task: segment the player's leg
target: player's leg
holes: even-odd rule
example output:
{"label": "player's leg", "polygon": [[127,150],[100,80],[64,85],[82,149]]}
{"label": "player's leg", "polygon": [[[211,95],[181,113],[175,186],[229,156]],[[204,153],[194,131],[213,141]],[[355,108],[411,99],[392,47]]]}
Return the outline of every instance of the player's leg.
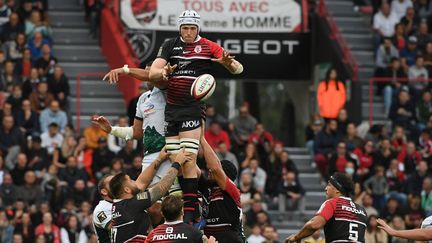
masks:
{"label": "player's leg", "polygon": [[184,222],[189,223],[194,222],[195,219],[199,218],[199,214],[198,187],[198,174],[196,168],[196,161],[199,148],[199,141],[201,134],[200,122],[198,120],[195,127],[189,127],[193,130],[180,131],[180,147],[185,147],[185,151],[191,154],[193,158],[193,160],[183,165],[182,170],[183,174],[183,178],[180,185],[181,185],[183,193],[184,207]]}

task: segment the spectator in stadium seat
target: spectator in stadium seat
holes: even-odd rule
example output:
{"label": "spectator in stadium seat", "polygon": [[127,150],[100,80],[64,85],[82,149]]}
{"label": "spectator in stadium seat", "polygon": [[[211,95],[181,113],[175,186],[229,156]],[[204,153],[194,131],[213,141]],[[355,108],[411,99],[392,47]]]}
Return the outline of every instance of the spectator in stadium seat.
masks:
{"label": "spectator in stadium seat", "polygon": [[38,72],[36,68],[31,68],[30,72],[30,76],[24,81],[22,86],[23,92],[23,97],[28,100],[32,92],[36,92],[37,91],[37,87],[41,80],[39,77],[39,76]]}
{"label": "spectator in stadium seat", "polygon": [[66,182],[69,188],[72,188],[77,180],[82,180],[86,182],[87,182],[88,178],[88,176],[84,170],[79,168],[78,167],[77,159],[73,156],[71,156],[67,158],[66,167],[59,170],[58,175],[59,179],[62,181]]}
{"label": "spectator in stadium seat", "polygon": [[283,180],[279,185],[279,211],[284,212],[287,210],[291,211],[294,210],[298,211],[302,213],[305,209],[305,204],[304,197],[306,192],[297,177],[295,172],[289,171],[282,176]]}
{"label": "spectator in stadium seat", "polygon": [[392,43],[391,38],[387,37],[385,37],[385,39],[384,37],[381,45],[380,45],[376,54],[376,59],[375,64],[377,68],[376,72],[375,72],[377,76],[380,76],[380,74],[385,71],[383,70],[390,66],[392,58],[399,58],[399,53],[395,46]]}
{"label": "spectator in stadium seat", "polygon": [[136,155],[133,159],[131,168],[126,169],[126,173],[132,180],[136,180],[141,172],[142,172],[142,158],[140,155]]}
{"label": "spectator in stadium seat", "polygon": [[325,243],[325,239],[321,234],[321,230],[318,230],[310,236],[304,239],[305,242],[312,243]]}
{"label": "spectator in stadium seat", "polygon": [[64,198],[67,198],[71,196],[71,194],[74,200],[75,204],[76,205],[80,205],[87,200],[91,200],[91,194],[89,189],[86,184],[84,180],[80,179],[79,179],[74,182],[73,188],[68,188],[65,195],[64,194]]}
{"label": "spectator in stadium seat", "polygon": [[[378,218],[376,215],[368,215],[367,227],[365,233],[365,242],[372,243],[384,243],[388,242],[387,235],[384,231],[379,228],[378,227],[377,222],[376,222]],[[396,3],[399,0],[395,0]]]}
{"label": "spectator in stadium seat", "polygon": [[316,164],[322,175],[326,178],[328,174],[327,175],[328,169],[328,160],[333,152],[335,151],[337,144],[340,139],[340,137],[337,131],[337,120],[330,120],[326,125],[325,129],[317,134],[315,137],[314,146],[315,156],[314,160]]}
{"label": "spectator in stadium seat", "polygon": [[[90,126],[84,129],[83,134],[86,139],[87,147],[90,149],[96,149],[98,146],[98,139],[102,137],[105,138],[107,138],[107,133],[105,132],[97,126],[93,124],[90,125]],[[93,117],[97,117],[96,115]]]}
{"label": "spectator in stadium seat", "polygon": [[52,30],[47,21],[43,21],[42,18],[41,13],[38,9],[33,9],[31,13],[29,18],[25,22],[25,32],[28,37],[31,38],[38,32],[42,33],[43,37],[51,40]]}
{"label": "spectator in stadium seat", "polygon": [[404,70],[408,73],[409,67],[415,64],[416,57],[418,53],[417,44],[418,41],[416,36],[410,36],[408,39],[408,43],[406,47],[400,51],[400,53],[401,63]]}
{"label": "spectator in stadium seat", "polygon": [[383,166],[379,165],[375,167],[374,166],[375,171],[374,175],[368,179],[363,183],[363,185],[367,192],[371,194],[373,198],[374,206],[378,211],[382,210],[382,209],[385,205],[385,196],[387,192],[388,194],[389,189],[388,187],[387,180],[385,177],[385,169]]}
{"label": "spectator in stadium seat", "polygon": [[85,231],[81,228],[80,224],[76,215],[71,215],[67,218],[66,225],[62,227],[60,231],[61,239],[63,243],[86,243],[88,242],[88,238]]}
{"label": "spectator in stadium seat", "polygon": [[255,130],[253,131],[249,137],[248,142],[256,145],[258,153],[262,159],[263,157],[266,159],[271,151],[271,149],[273,145],[273,136],[267,131],[265,129],[264,125],[261,123],[257,123],[255,126]]}
{"label": "spectator in stadium seat", "polygon": [[266,188],[266,194],[273,196],[277,196],[278,191],[277,190],[278,187],[282,179],[282,176],[288,172],[289,171],[293,171],[297,176],[299,172],[294,162],[290,159],[289,154],[287,151],[283,151],[280,156],[274,163],[270,165],[270,169],[267,173],[268,175],[272,175],[267,177]]}
{"label": "spectator in stadium seat", "polygon": [[112,159],[115,157],[115,154],[109,150],[107,145],[107,141],[105,137],[100,137],[98,140],[98,148],[94,149],[93,153],[92,166],[92,170],[94,174],[95,178],[100,179],[105,173],[109,173]]}
{"label": "spectator in stadium seat", "polygon": [[17,235],[17,234],[22,237],[22,241],[20,242],[34,242],[35,238],[34,232],[35,228],[31,221],[30,213],[26,212],[25,211],[22,215],[21,219],[15,226],[14,230],[14,234]]}
{"label": "spectator in stadium seat", "polygon": [[423,220],[425,217],[425,213],[423,209],[421,207],[421,200],[420,196],[416,195],[413,196],[408,198],[408,204],[404,211],[405,211],[405,224],[408,229],[420,228]]}
{"label": "spectator in stadium seat", "polygon": [[264,209],[263,208],[262,202],[258,200],[255,200],[252,204],[251,208],[245,213],[247,218],[246,223],[249,227],[251,227],[256,224],[257,224],[258,219],[257,218],[259,213],[265,213]]}
{"label": "spectator in stadium seat", "polygon": [[379,215],[377,209],[376,210],[373,206],[373,200],[372,195],[368,194],[370,193],[365,193],[361,201],[360,205],[364,207],[365,211],[366,212],[368,216],[374,215],[378,216]]}
{"label": "spectator in stadium seat", "polygon": [[[411,81],[426,81],[429,77],[428,72],[424,65],[424,60],[423,56],[417,55],[415,61],[415,65],[413,65],[409,68],[408,72],[408,76]],[[427,85],[426,83],[422,82],[416,82],[411,85],[415,88],[415,94],[420,94],[421,90],[423,90]]]}
{"label": "spectator in stadium seat", "polygon": [[310,121],[305,130],[306,147],[307,147],[310,153],[311,157],[315,156],[314,155],[314,141],[316,134],[317,134],[321,131],[323,127],[323,123],[320,116],[317,114],[315,114],[315,115],[311,117]]}
{"label": "spectator in stadium seat", "polygon": [[254,225],[252,228],[252,234],[247,238],[247,242],[250,243],[261,243],[265,242],[266,238],[264,238],[261,234],[261,227],[260,229],[259,225]]}
{"label": "spectator in stadium seat", "polygon": [[407,8],[405,16],[400,19],[400,22],[405,25],[405,31],[407,35],[412,35],[416,33],[417,32],[420,21],[419,17],[415,15],[415,11],[413,7],[408,7],[410,8]]}
{"label": "spectator in stadium seat", "polygon": [[330,175],[336,172],[339,172],[346,173],[346,165],[349,161],[353,162],[357,162],[354,158],[353,159],[348,151],[347,153],[347,148],[345,143],[343,142],[339,142],[336,149],[336,153],[335,153],[331,156],[329,160],[328,173]]}
{"label": "spectator in stadium seat", "polygon": [[267,178],[267,174],[263,169],[259,167],[259,161],[256,159],[251,159],[249,166],[241,173],[251,173],[253,178],[253,183],[257,191],[259,191],[261,193],[265,192],[264,191]]}
{"label": "spectator in stadium seat", "polygon": [[348,113],[346,109],[344,108],[340,110],[337,118],[338,124],[338,128],[339,134],[343,135],[344,137],[347,133],[347,127],[350,122],[348,115]]}
{"label": "spectator in stadium seat", "polygon": [[24,180],[24,185],[18,187],[17,194],[17,198],[21,198],[27,205],[32,206],[30,205],[35,205],[41,202],[44,197],[44,195],[39,184],[35,181],[37,180],[36,175],[33,171],[28,171],[25,173]]}
{"label": "spectator in stadium seat", "polygon": [[216,154],[221,161],[223,160],[227,160],[233,163],[237,170],[238,172],[239,170],[239,166],[237,158],[234,154],[230,152],[226,144],[223,141],[219,143],[217,151],[218,151]]}
{"label": "spectator in stadium seat", "polygon": [[422,186],[424,179],[430,176],[431,176],[428,166],[429,167],[427,162],[422,160],[419,163],[416,170],[411,174],[407,174],[407,179],[405,185],[405,191],[407,194],[414,195],[419,195],[421,194]]}
{"label": "spectator in stadium seat", "polygon": [[425,128],[430,116],[432,115],[432,95],[430,90],[424,90],[422,94],[422,98],[418,103],[417,101],[416,112],[417,121],[417,126],[419,130],[423,130]]}
{"label": "spectator in stadium seat", "polygon": [[422,208],[425,212],[427,216],[428,216],[432,215],[432,179],[429,177],[428,177],[423,180],[421,195],[421,204]]}
{"label": "spectator in stadium seat", "polygon": [[110,173],[108,174],[112,174],[114,175],[124,171],[124,163],[123,159],[115,157],[113,159],[111,163],[110,169]]}
{"label": "spectator in stadium seat", "polygon": [[10,173],[13,179],[15,185],[20,186],[24,184],[24,177],[26,172],[29,171],[28,166],[28,161],[26,155],[22,153],[19,153],[17,156],[15,163],[14,161],[14,165],[13,169],[11,169]]}
{"label": "spectator in stadium seat", "polygon": [[[25,81],[29,79],[31,74],[32,65],[31,54],[30,50],[27,48],[26,47],[23,51],[22,58],[18,60],[17,61],[14,70],[15,73],[24,81],[23,84],[24,86]],[[29,94],[31,92],[30,90]]]}
{"label": "spectator in stadium seat", "polygon": [[419,17],[421,19],[426,19],[430,16],[432,16],[432,4],[430,1],[424,0],[419,0],[414,3],[414,7],[416,11],[416,13]]}
{"label": "spectator in stadium seat", "polygon": [[11,92],[6,100],[6,102],[11,104],[12,106],[12,112],[16,118],[16,115],[21,106],[22,100],[23,100],[22,93],[21,85],[17,84],[13,84],[15,85],[12,85],[12,94]]}
{"label": "spectator in stadium seat", "polygon": [[420,22],[418,33],[417,32],[416,36],[418,40],[418,47],[421,52],[423,52],[426,50],[426,46],[431,40],[432,42],[432,37],[430,33],[428,33],[428,25],[426,21],[424,20]]}
{"label": "spectator in stadium seat", "polygon": [[70,94],[70,88],[68,79],[64,73],[62,68],[58,65],[56,65],[53,70],[53,74],[48,76],[47,83],[48,81],[48,89],[50,93],[54,95],[55,99],[59,101],[61,106],[63,110],[67,110],[68,100],[68,98]]}
{"label": "spectator in stadium seat", "polygon": [[19,14],[20,21],[22,21],[22,22],[29,18],[30,15],[33,8],[33,0],[25,0],[18,3],[20,4],[17,10],[18,16]]}
{"label": "spectator in stadium seat", "polygon": [[1,73],[0,78],[0,90],[3,91],[11,93],[13,84],[21,84],[21,78],[14,73],[14,63],[11,61],[6,61],[5,64],[4,72]]}
{"label": "spectator in stadium seat", "polygon": [[[10,14],[12,13],[12,10],[6,5],[4,0],[1,0],[0,3],[0,26],[1,26],[8,22]],[[0,29],[1,31],[1,27]]]}
{"label": "spectator in stadium seat", "polygon": [[[58,62],[56,58],[52,55],[51,48],[48,44],[44,44],[42,47],[41,51],[42,53],[41,57],[37,59],[34,65],[38,70],[40,76],[42,77],[46,77],[49,75],[53,75],[55,66]],[[61,72],[57,74],[61,77]]]}
{"label": "spectator in stadium seat", "polygon": [[40,134],[40,130],[39,115],[33,109],[32,111],[30,100],[26,99],[22,101],[21,105],[21,109],[18,110],[16,117],[17,117],[16,121],[16,125],[24,132],[25,136],[28,136]]}
{"label": "spectator in stadium seat", "polygon": [[355,156],[358,161],[358,168],[356,171],[356,175],[360,177],[362,179],[364,179],[369,176],[369,175],[372,171],[371,172],[372,167],[374,164],[373,156],[375,151],[374,150],[374,143],[371,141],[365,141],[362,145],[361,147],[356,148],[353,152],[353,157],[355,154]]}
{"label": "spectator in stadium seat", "polygon": [[401,88],[403,84],[406,84],[406,80],[401,80],[408,77],[407,76],[404,71],[404,70],[401,66],[401,62],[399,58],[395,57],[391,59],[391,65],[385,68],[381,76],[383,78],[388,78],[390,82],[386,82],[382,83],[380,81],[377,85],[378,89],[378,93],[383,95],[384,101],[384,106],[386,114],[388,114],[393,100],[395,99],[395,96]]}
{"label": "spectator in stadium seat", "polygon": [[24,51],[27,47],[27,43],[25,35],[22,33],[18,33],[15,39],[4,43],[4,50],[5,48],[7,58],[11,60],[16,63],[18,61],[23,58],[23,53]]}
{"label": "spectator in stadium seat", "polygon": [[384,166],[385,169],[389,168],[390,163],[395,157],[396,159],[397,154],[392,147],[389,138],[384,138],[386,139],[381,140],[378,145],[378,148],[373,156],[375,164],[376,165],[380,165]]}
{"label": "spectator in stadium seat", "polygon": [[53,218],[51,212],[47,212],[43,214],[43,220],[41,224],[36,227],[35,232],[36,237],[42,236],[45,240],[44,242],[60,243],[61,242],[60,231],[57,225],[53,224]]}
{"label": "spectator in stadium seat", "polygon": [[406,149],[402,150],[397,157],[398,161],[403,165],[404,171],[406,174],[410,174],[416,170],[416,166],[422,159],[421,154],[416,150],[416,146],[414,142],[411,141],[407,143]]}
{"label": "spectator in stadium seat", "polygon": [[28,40],[28,48],[30,49],[31,53],[32,59],[34,62],[40,58],[41,56],[42,58],[42,48],[45,44],[49,44],[49,41],[42,36],[44,35],[40,32],[36,32],[32,38],[29,37]]}
{"label": "spectator in stadium seat", "polygon": [[399,216],[400,218],[403,214],[403,211],[398,200],[394,198],[390,198],[387,200],[386,207],[380,213],[379,217],[387,221],[391,221],[394,217]]}
{"label": "spectator in stadium seat", "polygon": [[54,99],[54,96],[48,92],[48,84],[45,82],[39,82],[37,85],[37,90],[32,92],[29,97],[29,99],[32,105],[33,110],[34,110],[39,113],[51,104],[51,103]]}
{"label": "spectator in stadium seat", "polygon": [[346,134],[343,138],[342,140],[345,144],[346,145],[346,149],[348,152],[352,152],[352,151],[363,143],[363,140],[359,137],[357,132],[357,128],[354,123],[348,123],[347,127],[346,128]]}
{"label": "spectator in stadium seat", "polygon": [[[254,130],[257,123],[257,122],[256,118],[251,115],[249,111],[249,108],[247,104],[243,104],[239,109],[239,114],[231,120],[231,122],[234,126],[236,132],[238,133],[240,141],[240,145],[244,145],[248,140],[250,135]],[[232,128],[230,132],[234,132]]]}
{"label": "spectator in stadium seat", "polygon": [[249,172],[245,172],[241,174],[239,182],[240,196],[242,207],[242,208],[245,212],[249,210],[251,206],[255,199],[255,195],[257,192],[253,185],[252,174]]}
{"label": "spectator in stadium seat", "polygon": [[406,10],[410,7],[413,7],[413,4],[411,0],[395,0],[391,2],[391,12],[400,20],[406,14]]}
{"label": "spectator in stadium seat", "polygon": [[395,126],[393,130],[393,134],[391,140],[391,144],[395,151],[398,153],[404,149],[406,148],[407,139],[406,135],[405,130],[403,127],[399,126]]}
{"label": "spectator in stadium seat", "polygon": [[219,123],[224,130],[228,130],[228,120],[223,116],[217,112],[215,107],[213,105],[209,104],[206,107],[206,128],[209,128],[213,121]]}
{"label": "spectator in stadium seat", "polygon": [[128,140],[127,142],[126,140],[125,146],[117,153],[116,157],[118,157],[122,159],[125,163],[125,165],[127,168],[131,167],[133,159],[138,155],[140,154],[139,152],[136,148],[136,144],[134,140]]}
{"label": "spectator in stadium seat", "polygon": [[55,123],[59,126],[60,132],[63,132],[67,124],[67,116],[65,112],[60,109],[60,105],[58,101],[56,100],[52,100],[49,105],[49,107],[45,108],[40,114],[40,124],[42,133],[46,132],[48,129],[49,124],[54,123]]}
{"label": "spectator in stadium seat", "polygon": [[54,151],[55,150],[59,149],[63,142],[63,135],[59,132],[59,128],[58,124],[54,123],[50,123],[52,124],[49,124],[48,129],[47,131],[41,134],[42,147],[47,149],[48,154],[52,155]]}
{"label": "spectator in stadium seat", "polygon": [[205,137],[209,144],[212,148],[213,149],[217,151],[218,150],[218,146],[221,142],[225,143],[229,151],[231,147],[231,144],[228,133],[223,130],[220,124],[214,121],[210,125],[209,129],[205,132]]}
{"label": "spectator in stadium seat", "polygon": [[405,27],[403,24],[399,23],[398,22],[395,26],[395,33],[392,37],[391,39],[394,46],[399,51],[403,49],[405,47],[406,43]]}
{"label": "spectator in stadium seat", "polygon": [[392,197],[395,198],[403,204],[406,202],[407,196],[404,192],[406,188],[406,176],[404,172],[399,165],[399,161],[396,159],[392,159],[386,172],[386,175],[387,181],[389,188],[389,192],[386,196],[386,198]]}
{"label": "spectator in stadium seat", "polygon": [[18,34],[19,33],[23,33],[25,30],[24,26],[20,20],[18,14],[14,12],[13,11],[9,17],[9,21],[2,26],[1,29],[2,29],[1,34],[1,41],[4,42],[15,40]]}
{"label": "spectator in stadium seat", "polygon": [[0,192],[1,204],[3,207],[7,207],[12,205],[16,200],[16,195],[17,187],[13,182],[11,174],[6,173],[3,178],[3,182],[0,186]]}
{"label": "spectator in stadium seat", "polygon": [[345,87],[342,81],[339,80],[338,74],[336,68],[330,68],[326,74],[325,80],[323,80],[319,83],[317,93],[317,97],[319,112],[321,117],[328,119],[336,119],[341,109],[343,109],[345,105],[346,99],[346,94]]}
{"label": "spectator in stadium seat", "polygon": [[2,120],[2,126],[0,130],[0,148],[5,160],[6,167],[9,169],[13,168],[13,161],[19,152],[20,150],[20,146],[24,145],[25,141],[23,134],[19,128],[14,125],[14,118],[10,115],[5,115]]}
{"label": "spectator in stadium seat", "polygon": [[266,225],[265,227],[264,225],[263,236],[265,237],[265,241],[262,242],[265,243],[279,243],[279,241],[277,241],[278,237],[277,233],[274,227],[275,226],[270,225]]}
{"label": "spectator in stadium seat", "polygon": [[375,14],[373,18],[373,28],[376,33],[375,38],[375,47],[379,47],[378,46],[382,38],[386,37],[390,37],[393,36],[394,32],[394,27],[399,21],[399,20],[398,16],[390,11],[390,5],[387,3],[382,3],[380,10],[380,11]]}
{"label": "spectator in stadium seat", "polygon": [[406,89],[402,89],[399,93],[398,98],[396,102],[392,103],[390,110],[389,117],[392,120],[393,126],[401,126],[410,130],[411,132],[413,129],[413,124],[414,124],[416,120],[415,113],[415,108],[412,102],[411,103],[411,98],[409,93]]}
{"label": "spectator in stadium seat", "polygon": [[42,148],[41,141],[42,143],[40,136],[32,136],[31,140],[28,147],[26,151],[25,151],[29,161],[29,168],[34,169],[32,170],[40,171],[48,168],[49,164],[48,157],[48,153],[46,149]]}

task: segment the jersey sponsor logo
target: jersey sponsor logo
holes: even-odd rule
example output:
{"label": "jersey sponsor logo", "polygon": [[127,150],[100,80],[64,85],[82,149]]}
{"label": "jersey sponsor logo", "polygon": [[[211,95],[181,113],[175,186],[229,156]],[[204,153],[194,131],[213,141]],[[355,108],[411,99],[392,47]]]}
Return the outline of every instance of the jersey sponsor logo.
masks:
{"label": "jersey sponsor logo", "polygon": [[154,104],[149,104],[144,111],[144,113],[149,113],[154,111],[155,109],[155,108]]}
{"label": "jersey sponsor logo", "polygon": [[107,219],[107,218],[106,214],[102,211],[97,214],[97,219],[101,222],[102,222]]}
{"label": "jersey sponsor logo", "polygon": [[184,49],[180,46],[177,46],[172,49],[174,50],[182,50]]}
{"label": "jersey sponsor logo", "polygon": [[178,65],[179,67],[179,69],[183,69],[184,68],[192,62],[190,61],[179,61]]}
{"label": "jersey sponsor logo", "polygon": [[185,235],[184,233],[176,233],[178,234],[173,234],[157,235],[153,236],[152,240],[154,241],[165,240],[186,240],[188,239]]}
{"label": "jersey sponsor logo", "polygon": [[180,71],[176,71],[175,74],[176,75],[194,75],[195,73],[195,71],[191,70],[178,70]]}
{"label": "jersey sponsor logo", "polygon": [[112,216],[113,219],[115,219],[123,216],[121,214],[120,212],[114,212]]}
{"label": "jersey sponsor logo", "polygon": [[219,218],[210,218],[205,220],[209,223],[215,223],[219,221]]}
{"label": "jersey sponsor logo", "polygon": [[183,54],[190,54],[192,52],[190,51],[183,51]]}
{"label": "jersey sponsor logo", "polygon": [[199,127],[200,125],[200,121],[198,120],[194,120],[192,121],[184,121],[182,124],[182,128],[192,128]]}
{"label": "jersey sponsor logo", "polygon": [[362,210],[358,209],[354,207],[350,207],[343,205],[341,207],[342,211],[343,210],[351,212],[365,216],[366,216],[365,212]]}
{"label": "jersey sponsor logo", "polygon": [[200,53],[202,50],[202,46],[201,45],[197,45],[194,49],[195,54],[196,53]]}

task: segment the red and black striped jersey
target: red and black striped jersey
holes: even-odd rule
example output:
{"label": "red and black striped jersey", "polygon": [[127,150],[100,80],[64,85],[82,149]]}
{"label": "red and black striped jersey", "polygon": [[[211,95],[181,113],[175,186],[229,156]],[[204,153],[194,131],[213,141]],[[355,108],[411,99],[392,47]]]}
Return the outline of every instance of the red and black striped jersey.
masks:
{"label": "red and black striped jersey", "polygon": [[182,243],[186,242],[195,243],[201,243],[203,242],[202,238],[203,234],[199,230],[192,227],[192,226],[182,222],[183,221],[177,221],[173,222],[165,222],[164,224],[160,225],[151,231],[148,236],[145,242],[148,243]]}
{"label": "red and black striped jersey", "polygon": [[144,243],[151,223],[149,216],[145,210],[151,206],[151,200],[149,191],[145,191],[139,193],[130,199],[114,200],[112,208],[112,217],[111,240],[114,243]]}
{"label": "red and black striped jersey", "polygon": [[219,187],[201,176],[199,183],[199,190],[203,197],[204,204],[203,207],[203,215],[206,220],[206,225],[203,232],[208,236],[215,236],[216,240],[221,243],[228,242],[236,243],[239,242],[244,242],[245,238],[243,234],[242,215],[242,211],[240,199],[240,191],[232,181],[227,176],[226,179],[225,191]]}
{"label": "red and black striped jersey", "polygon": [[365,233],[367,221],[367,216],[364,208],[355,203],[349,197],[337,197],[326,201],[322,204],[316,215],[322,216],[327,221],[324,227],[324,231],[326,239],[326,242],[330,243],[343,242],[352,242],[365,243]]}
{"label": "red and black striped jersey", "polygon": [[216,43],[204,38],[198,36],[197,41],[191,44],[187,44],[179,37],[170,39],[164,42],[159,51],[157,57],[164,59],[172,65],[176,64],[177,66],[173,73],[168,81],[167,104],[182,106],[189,106],[195,104],[195,106],[199,103],[191,96],[190,91],[192,84],[197,77],[203,74],[211,73],[211,68],[214,63],[210,60],[213,58],[221,58],[223,53],[223,48]]}

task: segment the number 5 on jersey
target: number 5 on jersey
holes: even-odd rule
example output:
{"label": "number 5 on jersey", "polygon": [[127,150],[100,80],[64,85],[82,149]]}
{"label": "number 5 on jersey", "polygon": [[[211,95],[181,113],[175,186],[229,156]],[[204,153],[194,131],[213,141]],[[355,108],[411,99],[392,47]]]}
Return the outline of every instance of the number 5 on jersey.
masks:
{"label": "number 5 on jersey", "polygon": [[354,223],[350,223],[349,226],[349,240],[358,241],[358,224]]}

